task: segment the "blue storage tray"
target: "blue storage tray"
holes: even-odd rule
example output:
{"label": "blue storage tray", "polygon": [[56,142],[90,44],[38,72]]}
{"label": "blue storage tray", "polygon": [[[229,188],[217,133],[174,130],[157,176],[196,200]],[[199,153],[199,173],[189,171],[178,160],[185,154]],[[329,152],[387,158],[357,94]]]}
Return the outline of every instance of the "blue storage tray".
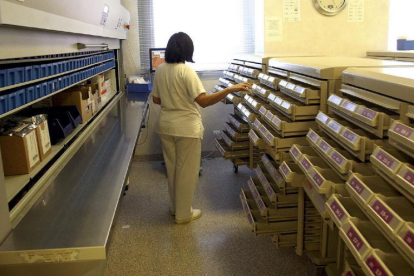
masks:
{"label": "blue storage tray", "polygon": [[0,70],[0,88],[2,87],[6,87],[7,85],[7,70]]}
{"label": "blue storage tray", "polygon": [[25,103],[29,103],[35,100],[36,99],[35,90],[35,86],[31,86],[27,88],[26,87]]}
{"label": "blue storage tray", "polygon": [[54,74],[59,74],[60,72],[59,63],[52,63],[53,71]]}
{"label": "blue storage tray", "polygon": [[31,66],[26,66],[25,69],[25,81],[29,82],[30,81],[34,80],[34,76],[33,67]]}
{"label": "blue storage tray", "polygon": [[42,85],[41,84],[37,84],[39,85],[34,86],[35,93],[34,94],[35,100],[38,99],[39,99],[45,96],[44,92],[42,88]]}
{"label": "blue storage tray", "polygon": [[33,76],[32,74],[33,80],[34,80],[42,78],[41,71],[41,69],[39,65],[34,65],[33,67],[32,65],[33,71]]}
{"label": "blue storage tray", "polygon": [[50,76],[48,74],[48,68],[47,64],[42,64],[41,66],[40,64],[40,69],[42,78]]}
{"label": "blue storage tray", "polygon": [[5,113],[9,111],[8,104],[9,99],[8,95],[1,95],[0,98],[0,114],[1,114]]}
{"label": "blue storage tray", "polygon": [[13,68],[7,69],[7,86],[15,85],[16,84],[23,83],[25,80],[25,72],[24,67],[19,67],[17,68]]}
{"label": "blue storage tray", "polygon": [[151,92],[152,88],[152,83],[144,84],[129,84],[131,83],[127,84],[127,89],[128,93],[147,93]]}
{"label": "blue storage tray", "polygon": [[19,91],[8,94],[8,105],[9,111],[17,108],[25,104],[25,89],[24,89],[19,90]]}
{"label": "blue storage tray", "polygon": [[53,76],[55,73],[54,69],[55,69],[54,63],[50,63],[52,64],[47,64],[47,72],[48,76]]}
{"label": "blue storage tray", "polygon": [[49,94],[50,94],[49,90],[49,86],[47,82],[45,82],[41,84],[41,90],[42,90],[41,94],[44,96],[48,95]]}
{"label": "blue storage tray", "polygon": [[50,94],[54,92],[55,92],[55,88],[54,83],[53,81],[48,81],[47,84],[47,88],[48,86],[47,90],[48,94]]}

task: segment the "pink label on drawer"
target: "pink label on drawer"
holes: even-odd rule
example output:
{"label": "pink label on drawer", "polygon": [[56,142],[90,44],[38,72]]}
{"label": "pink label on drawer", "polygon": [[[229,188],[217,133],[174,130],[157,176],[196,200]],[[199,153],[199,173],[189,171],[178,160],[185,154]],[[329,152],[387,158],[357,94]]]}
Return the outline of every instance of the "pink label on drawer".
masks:
{"label": "pink label on drawer", "polygon": [[269,132],[266,136],[266,137],[269,142],[273,142],[274,138],[274,136],[270,133]]}
{"label": "pink label on drawer", "polygon": [[393,130],[398,134],[407,138],[409,138],[414,132],[414,130],[402,124],[398,123],[394,126]]}
{"label": "pink label on drawer", "polygon": [[376,259],[374,256],[367,257],[366,264],[372,273],[376,276],[388,276],[388,275],[385,271],[385,270],[381,265]]}
{"label": "pink label on drawer", "polygon": [[270,164],[269,163],[269,160],[267,156],[265,155],[263,155],[262,158],[262,162],[266,165]]}
{"label": "pink label on drawer", "polygon": [[260,130],[262,133],[266,133],[266,131],[267,131],[265,127],[261,126],[260,125]]}
{"label": "pink label on drawer", "polygon": [[256,198],[260,197],[260,195],[257,190],[258,189],[254,189],[252,192],[253,197]]}
{"label": "pink label on drawer", "polygon": [[405,180],[409,183],[414,186],[414,173],[410,171],[407,171],[404,177]]}
{"label": "pink label on drawer", "polygon": [[352,131],[348,130],[345,130],[344,134],[343,132],[343,137],[348,140],[352,142],[355,142],[356,138],[357,138],[356,133],[355,135]]}
{"label": "pink label on drawer", "polygon": [[333,201],[330,206],[336,217],[340,220],[342,219],[345,214],[345,212],[343,210],[336,201]]}
{"label": "pink label on drawer", "polygon": [[307,159],[305,158],[303,158],[301,162],[302,166],[304,167],[307,172],[311,166],[311,165]]}
{"label": "pink label on drawer", "polygon": [[331,157],[333,161],[334,160],[338,165],[341,165],[344,161],[345,160],[339,153],[335,152],[334,152]]}
{"label": "pink label on drawer", "polygon": [[370,109],[366,108],[364,108],[361,114],[364,118],[365,117],[369,119],[373,119],[376,115],[378,113]]}
{"label": "pink label on drawer", "polygon": [[394,217],[391,213],[387,208],[387,207],[382,204],[379,200],[376,200],[372,206],[371,208],[380,216],[380,218],[388,224],[392,221]]}
{"label": "pink label on drawer", "polygon": [[360,195],[365,189],[358,179],[354,177],[349,181],[350,186]]}
{"label": "pink label on drawer", "polygon": [[319,147],[326,153],[330,148],[331,150],[331,146],[326,143],[325,141],[321,141],[319,144]]}
{"label": "pink label on drawer", "polygon": [[275,125],[279,127],[281,123],[281,120],[276,116],[274,116],[272,120],[272,121]]}
{"label": "pink label on drawer", "polygon": [[331,129],[338,133],[340,130],[342,126],[334,121],[332,120],[331,120],[328,125]]}
{"label": "pink label on drawer", "polygon": [[272,172],[272,174],[274,177],[277,183],[280,183],[283,179],[282,177],[276,169]]}
{"label": "pink label on drawer", "polygon": [[315,132],[311,131],[308,133],[308,136],[315,144],[319,138],[319,137]]}
{"label": "pink label on drawer", "polygon": [[379,150],[376,155],[376,158],[382,163],[389,168],[393,167],[392,166],[395,162],[395,160],[390,156],[386,153],[381,150]]}
{"label": "pink label on drawer", "polygon": [[262,106],[259,111],[263,114],[265,114],[267,110],[265,110],[267,109]]}
{"label": "pink label on drawer", "polygon": [[257,201],[259,209],[262,210],[266,209],[266,207],[263,202],[261,198],[258,198]]}
{"label": "pink label on drawer", "polygon": [[263,173],[260,167],[256,167],[255,170],[256,174],[259,176],[261,176]]}
{"label": "pink label on drawer", "polygon": [[319,187],[323,184],[324,180],[320,175],[320,174],[315,171],[315,173],[312,178]]}
{"label": "pink label on drawer", "polygon": [[271,112],[267,112],[266,114],[266,118],[270,120],[272,120],[273,116],[274,116]]}
{"label": "pink label on drawer", "polygon": [[269,198],[270,196],[270,198],[274,196],[275,193],[274,192],[272,188],[270,187],[272,186],[267,186],[266,188],[266,192],[268,196]]}
{"label": "pink label on drawer", "polygon": [[351,242],[352,244],[357,250],[358,252],[361,249],[364,244],[361,238],[360,237],[352,227],[346,233],[348,238]]}
{"label": "pink label on drawer", "polygon": [[297,146],[293,146],[290,150],[290,152],[295,158],[295,159],[299,158],[300,154],[299,150],[295,147]]}
{"label": "pink label on drawer", "polygon": [[287,163],[283,163],[281,166],[281,169],[284,175],[287,176],[288,176],[290,172],[290,168],[287,168],[289,167],[285,164]]}
{"label": "pink label on drawer", "polygon": [[407,231],[407,232],[404,237],[403,239],[406,244],[414,251],[414,235],[411,231]]}

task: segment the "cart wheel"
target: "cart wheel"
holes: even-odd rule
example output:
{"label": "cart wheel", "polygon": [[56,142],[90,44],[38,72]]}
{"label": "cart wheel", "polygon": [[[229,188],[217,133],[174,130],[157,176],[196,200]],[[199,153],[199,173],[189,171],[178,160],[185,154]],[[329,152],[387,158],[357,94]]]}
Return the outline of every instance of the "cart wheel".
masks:
{"label": "cart wheel", "polygon": [[233,167],[233,171],[234,173],[238,173],[238,166],[234,165]]}

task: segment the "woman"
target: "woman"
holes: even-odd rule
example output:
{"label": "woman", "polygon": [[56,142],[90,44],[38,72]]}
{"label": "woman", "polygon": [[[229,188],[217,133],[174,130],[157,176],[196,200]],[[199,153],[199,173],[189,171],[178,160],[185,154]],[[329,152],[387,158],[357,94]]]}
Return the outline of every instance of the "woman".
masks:
{"label": "woman", "polygon": [[211,95],[207,95],[202,83],[194,70],[184,62],[193,62],[194,45],[191,39],[187,34],[180,32],[170,36],[165,54],[166,62],[158,67],[155,76],[153,88],[153,102],[161,106],[161,113],[157,128],[162,144],[164,158],[167,170],[169,194],[171,207],[171,214],[175,216],[176,223],[184,223],[201,217],[201,211],[197,209],[192,209],[193,198],[198,181],[201,155],[201,142],[204,130],[198,105],[204,108],[215,104],[232,92],[248,90],[252,86],[247,83],[238,84]]}

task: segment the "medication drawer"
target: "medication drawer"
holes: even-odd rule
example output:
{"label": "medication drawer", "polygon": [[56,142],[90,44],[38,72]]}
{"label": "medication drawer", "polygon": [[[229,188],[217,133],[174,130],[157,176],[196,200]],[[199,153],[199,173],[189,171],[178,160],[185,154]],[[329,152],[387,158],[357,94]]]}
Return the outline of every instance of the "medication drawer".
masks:
{"label": "medication drawer", "polygon": [[238,69],[238,72],[241,74],[250,78],[256,79],[258,76],[260,72],[259,70],[251,68],[245,67],[240,66]]}
{"label": "medication drawer", "polygon": [[409,125],[397,120],[393,120],[388,132],[389,138],[391,144],[396,147],[400,150],[414,158],[414,125]]}
{"label": "medication drawer", "polygon": [[399,117],[397,115],[368,103],[364,103],[351,101],[346,98],[342,98],[336,95],[331,95],[328,100],[328,104],[333,112],[347,120],[352,122],[367,131],[381,138],[385,136],[388,129],[390,125],[390,119]]}
{"label": "medication drawer", "polygon": [[295,99],[308,105],[309,104],[316,104],[320,103],[320,90],[318,90],[312,87],[303,85],[304,84],[299,84],[291,82],[292,81],[281,80],[278,85],[280,91],[289,96]]}
{"label": "medication drawer", "polygon": [[238,158],[249,157],[249,150],[244,150],[232,151],[231,148],[228,147],[222,139],[216,139],[215,138],[214,143],[216,147],[225,159],[231,159]]}
{"label": "medication drawer", "polygon": [[250,126],[239,117],[237,115],[231,114],[228,117],[230,123],[240,132],[249,132],[250,128]]}
{"label": "medication drawer", "polygon": [[313,120],[318,113],[320,109],[320,105],[306,105],[283,94],[279,92],[269,93],[267,100],[272,106],[288,117],[294,121],[309,120]]}
{"label": "medication drawer", "polygon": [[270,76],[262,73],[258,75],[259,82],[266,86],[271,88],[275,90],[278,90],[278,85],[281,80],[280,78],[274,76]]}

